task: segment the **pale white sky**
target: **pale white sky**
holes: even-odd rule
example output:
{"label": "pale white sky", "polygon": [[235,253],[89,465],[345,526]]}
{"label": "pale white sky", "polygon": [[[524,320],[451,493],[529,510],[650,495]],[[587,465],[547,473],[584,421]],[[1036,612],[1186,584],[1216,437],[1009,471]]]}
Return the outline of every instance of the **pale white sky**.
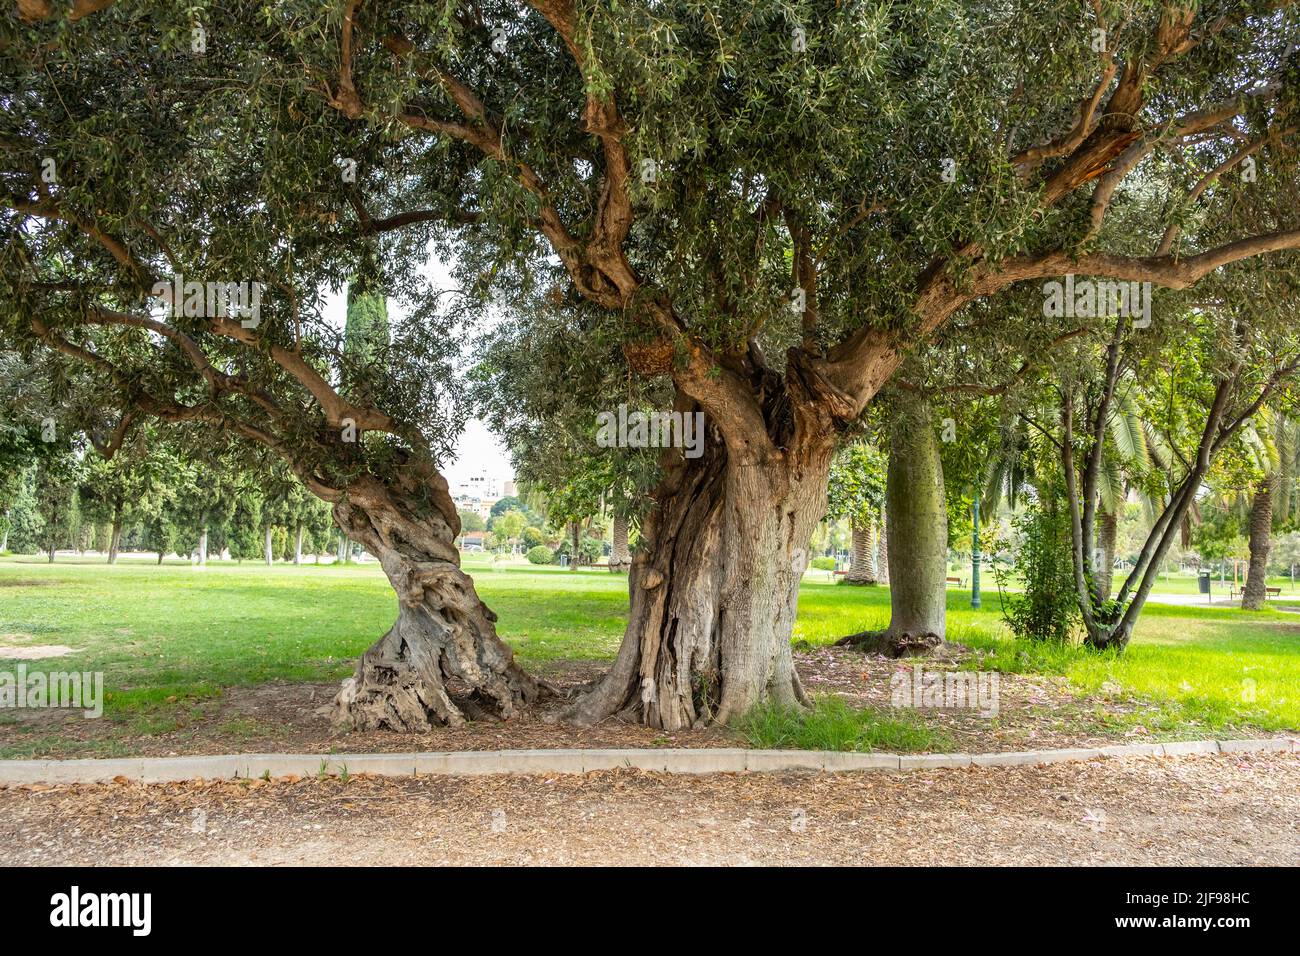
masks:
{"label": "pale white sky", "polygon": [[[442,467],[443,474],[453,486],[459,481],[484,472],[501,480],[513,480],[514,474],[507,449],[498,437],[478,418],[469,420],[457,443],[453,459]],[[326,292],[324,318],[339,328],[343,327],[346,317],[346,288],[335,294]],[[437,288],[451,288],[452,281],[444,264],[431,257],[425,274]],[[389,299],[389,309],[396,316],[401,316],[404,310],[397,301]]]}

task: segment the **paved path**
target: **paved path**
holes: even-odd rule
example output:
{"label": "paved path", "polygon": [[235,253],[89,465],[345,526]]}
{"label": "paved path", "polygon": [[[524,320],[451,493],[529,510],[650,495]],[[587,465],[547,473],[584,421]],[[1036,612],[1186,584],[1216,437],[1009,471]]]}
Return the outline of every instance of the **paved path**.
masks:
{"label": "paved path", "polygon": [[[1226,590],[1221,592],[1216,588],[1211,596],[1211,601],[1207,602],[1205,594],[1150,594],[1148,602],[1183,606],[1190,606],[1241,609],[1241,596],[1229,600]],[[1279,597],[1269,597],[1266,606],[1274,610],[1293,613],[1300,612],[1300,594],[1284,594]]]}
{"label": "paved path", "polygon": [[690,776],[623,770],[574,775],[305,778],[299,780],[0,788],[0,834],[9,864],[528,864],[989,864],[1300,865],[1300,753],[1125,758],[1038,766],[922,770],[904,773],[836,774],[788,772]]}

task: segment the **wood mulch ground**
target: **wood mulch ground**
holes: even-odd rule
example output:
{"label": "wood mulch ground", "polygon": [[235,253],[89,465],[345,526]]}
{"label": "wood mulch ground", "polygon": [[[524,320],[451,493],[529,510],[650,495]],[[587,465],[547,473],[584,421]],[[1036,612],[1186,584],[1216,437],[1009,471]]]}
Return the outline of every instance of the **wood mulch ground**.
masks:
{"label": "wood mulch ground", "polygon": [[[229,687],[216,699],[179,704],[150,720],[147,732],[137,732],[130,721],[84,719],[79,712],[44,710],[8,711],[0,727],[0,748],[20,748],[30,757],[119,756],[159,756],[277,752],[307,753],[449,751],[498,749],[746,746],[740,735],[723,729],[669,733],[610,720],[590,728],[576,728],[551,720],[568,702],[552,697],[508,722],[472,722],[458,729],[442,728],[421,734],[338,732],[318,712],[338,691],[334,682]],[[1131,714],[1142,706],[1130,699],[1076,697],[1063,678],[999,673],[999,711],[995,719],[973,710],[922,709],[914,713],[943,734],[951,750],[973,753],[1088,746],[1147,738],[1138,719],[1109,724],[1105,718]],[[833,646],[796,652],[796,663],[809,694],[839,694],[854,705],[889,706],[891,674],[914,665]],[[558,662],[539,674],[572,691],[599,676],[607,665],[601,662]],[[953,662],[925,660],[926,669],[952,668]],[[1190,734],[1197,739],[1250,734],[1216,734],[1209,730]]]}
{"label": "wood mulch ground", "polygon": [[0,788],[0,835],[9,865],[171,864],[278,865],[397,864],[604,864],[1197,865],[1300,864],[1300,754],[1254,754],[1105,760],[1045,766],[848,774],[773,773],[684,776],[625,770],[582,775],[258,780],[158,785],[122,784]]}

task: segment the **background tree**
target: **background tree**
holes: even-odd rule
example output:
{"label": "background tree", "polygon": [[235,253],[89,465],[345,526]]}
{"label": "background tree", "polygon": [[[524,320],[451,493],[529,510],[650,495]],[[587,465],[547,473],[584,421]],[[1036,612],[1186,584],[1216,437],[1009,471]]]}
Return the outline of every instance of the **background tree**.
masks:
{"label": "background tree", "polygon": [[1247,430],[1243,435],[1254,447],[1261,473],[1254,483],[1249,518],[1249,557],[1247,577],[1243,590],[1242,607],[1251,610],[1263,609],[1267,598],[1267,584],[1273,535],[1276,519],[1286,521],[1296,479],[1298,458],[1300,454],[1300,428],[1294,420],[1273,408],[1262,409],[1254,428]]}
{"label": "background tree", "polygon": [[477,532],[486,530],[486,523],[479,513],[470,511],[460,510],[458,516],[460,520],[462,532]]}
{"label": "background tree", "polygon": [[41,522],[38,540],[50,563],[54,562],[57,550],[73,546],[79,529],[80,517],[77,489],[82,480],[83,470],[80,459],[72,449],[56,440],[37,455],[34,485],[34,500]]}
{"label": "background tree", "polygon": [[852,562],[844,581],[856,584],[875,584],[878,580],[876,549],[884,503],[886,468],[887,459],[871,444],[857,442],[839,452],[832,466],[829,482],[828,517],[848,520],[852,537]]}
{"label": "background tree", "polygon": [[517,509],[510,509],[502,514],[494,517],[491,522],[491,529],[501,537],[503,541],[512,546],[517,544],[525,526],[525,515]]}
{"label": "background tree", "polygon": [[[1176,354],[1157,347],[1145,350],[1130,341],[1133,331],[1127,319],[1119,319],[1106,347],[1105,371],[1088,387],[1074,374],[1062,380],[1060,450],[1070,512],[1077,592],[1089,646],[1123,650],[1169,549],[1183,529],[1184,522],[1216,456],[1270,399],[1290,388],[1300,367],[1300,342],[1294,336],[1294,322],[1282,314],[1254,316],[1249,330],[1239,319],[1235,301],[1229,300],[1216,308],[1200,309],[1171,324],[1179,339]],[[1190,401],[1147,406],[1151,417],[1162,422],[1173,452],[1165,504],[1147,536],[1136,564],[1112,600],[1102,600],[1093,583],[1099,477],[1103,470],[1108,425],[1124,369],[1136,362],[1135,381],[1150,382],[1156,395],[1180,389]],[[1249,295],[1249,285],[1233,288],[1233,297]],[[1260,325],[1269,326],[1267,338],[1259,338]]]}
{"label": "background tree", "polygon": [[165,494],[167,460],[157,454],[158,440],[155,429],[138,429],[111,459],[92,454],[86,458],[83,478],[79,490],[81,511],[91,522],[108,524],[107,563],[116,564],[124,529],[160,508],[159,497]]}

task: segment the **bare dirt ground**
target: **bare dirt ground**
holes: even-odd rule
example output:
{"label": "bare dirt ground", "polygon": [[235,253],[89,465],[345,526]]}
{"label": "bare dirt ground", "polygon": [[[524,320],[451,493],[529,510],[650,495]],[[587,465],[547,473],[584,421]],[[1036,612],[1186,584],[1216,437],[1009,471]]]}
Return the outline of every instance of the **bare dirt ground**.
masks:
{"label": "bare dirt ground", "polygon": [[0,789],[0,832],[9,865],[161,864],[279,865],[390,864],[732,864],[943,864],[1300,865],[1300,755],[1268,754],[1098,760],[1084,764],[860,774],[746,774],[691,776],[616,770],[585,775],[318,779],[153,785],[123,784]]}
{"label": "bare dirt ground", "polygon": [[[476,721],[460,728],[442,728],[421,734],[338,732],[317,712],[337,693],[337,682],[228,687],[213,701],[179,702],[138,725],[112,719],[84,720],[79,713],[50,710],[17,711],[0,724],[0,749],[13,748],[30,757],[151,756],[278,752],[316,753],[445,751],[544,748],[688,747],[746,746],[743,737],[725,730],[664,732],[611,720],[587,729],[550,721],[567,705],[567,699],[551,698],[506,723]],[[1099,745],[1127,738],[1148,739],[1141,728],[1140,701],[1074,695],[1063,678],[1028,675],[999,674],[999,712],[993,719],[973,710],[924,709],[914,713],[942,736],[949,750],[973,753]],[[797,652],[796,663],[809,694],[839,694],[855,705],[889,706],[891,675],[913,664],[864,655],[845,648],[823,647]],[[539,673],[569,692],[600,676],[607,665],[600,662],[564,662]],[[1248,733],[1218,733],[1193,731],[1191,737],[1252,736]],[[954,668],[953,661],[925,660],[926,669]],[[1136,719],[1114,720],[1138,712]]]}

